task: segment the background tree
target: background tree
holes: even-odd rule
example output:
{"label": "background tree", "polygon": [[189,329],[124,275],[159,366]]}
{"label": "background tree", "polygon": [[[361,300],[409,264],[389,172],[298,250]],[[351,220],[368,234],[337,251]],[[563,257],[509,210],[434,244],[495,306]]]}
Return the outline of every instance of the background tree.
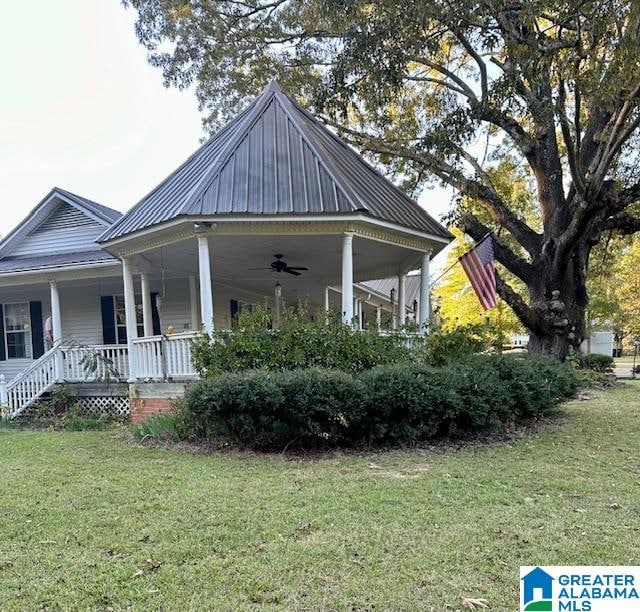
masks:
{"label": "background tree", "polygon": [[[435,178],[481,204],[491,220],[485,223],[472,210],[457,209],[456,224],[475,241],[497,226],[504,229],[494,248],[499,262],[527,288],[520,293],[499,277],[497,290],[531,333],[530,350],[565,357],[571,347],[578,347],[584,335],[589,253],[608,229],[632,234],[640,229],[637,204],[640,194],[638,143],[640,84],[640,3],[634,0],[403,0],[123,0],[138,10],[137,32],[141,42],[150,50],[150,62],[163,70],[167,84],[185,87],[194,82],[201,106],[210,111],[209,126],[214,126],[275,75],[304,104],[311,107],[365,152],[369,152],[416,188]],[[487,171],[501,155],[516,156],[522,171],[531,178],[537,210],[537,226],[528,222],[501,197]],[[560,291],[565,311],[553,314],[552,291]]]}
{"label": "background tree", "polygon": [[588,285],[591,298],[587,313],[588,329],[612,329],[620,341],[628,345],[630,340],[640,337],[640,234],[632,237],[611,236],[595,248],[592,257],[591,272]]}

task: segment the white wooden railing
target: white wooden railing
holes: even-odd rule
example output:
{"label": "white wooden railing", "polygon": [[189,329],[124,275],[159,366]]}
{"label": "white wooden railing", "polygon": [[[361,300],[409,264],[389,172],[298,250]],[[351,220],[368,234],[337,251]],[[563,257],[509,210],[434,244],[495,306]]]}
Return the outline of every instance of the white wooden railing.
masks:
{"label": "white wooden railing", "polygon": [[129,366],[127,345],[101,345],[99,346],[82,346],[60,347],[63,355],[63,368],[62,377],[65,381],[75,382],[115,380],[126,381],[129,377]]}
{"label": "white wooden railing", "polygon": [[55,363],[61,347],[56,347],[47,352],[7,384],[4,380],[4,375],[0,381],[0,402],[6,417],[14,418],[31,405],[46,392],[51,389],[56,380]]}
{"label": "white wooden railing", "polygon": [[198,377],[192,362],[191,351],[193,340],[197,337],[197,333],[189,332],[177,334],[139,338],[133,341],[136,351],[136,378],[141,379],[164,380],[173,379],[192,379]]}
{"label": "white wooden railing", "polygon": [[90,347],[76,346],[57,346],[47,352],[9,382],[4,379],[4,375],[0,375],[0,411],[9,418],[15,418],[32,405],[46,393],[51,390],[56,382],[87,382],[111,380],[127,380],[129,368],[127,350],[127,346],[111,345]]}

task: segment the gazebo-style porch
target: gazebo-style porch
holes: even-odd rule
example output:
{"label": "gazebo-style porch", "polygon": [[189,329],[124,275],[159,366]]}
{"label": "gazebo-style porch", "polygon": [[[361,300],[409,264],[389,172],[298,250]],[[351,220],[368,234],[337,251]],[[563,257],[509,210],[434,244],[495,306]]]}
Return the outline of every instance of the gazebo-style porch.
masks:
{"label": "gazebo-style porch", "polygon": [[[383,310],[396,312],[395,327],[401,326],[409,310],[404,289],[407,272],[419,269],[421,286],[416,324],[421,333],[426,333],[429,309],[428,289],[430,252],[419,240],[390,231],[374,230],[362,222],[266,221],[239,222],[224,219],[217,221],[185,221],[183,231],[156,235],[151,246],[147,235],[143,241],[130,241],[119,254],[123,261],[123,281],[129,355],[130,379],[161,378],[168,372],[170,377],[193,374],[188,357],[188,344],[193,332],[202,329],[206,332],[230,328],[238,312],[247,305],[260,304],[275,306],[278,299],[283,306],[305,301],[311,314],[324,310],[340,313],[343,321],[358,328],[376,325]],[[360,282],[391,276],[398,276],[397,303],[392,305]],[[281,261],[295,268],[308,268],[294,274],[276,271],[271,265],[276,255],[281,255]],[[153,334],[153,295],[157,295],[156,303],[162,335]],[[136,310],[135,294],[142,295],[142,335]]]}

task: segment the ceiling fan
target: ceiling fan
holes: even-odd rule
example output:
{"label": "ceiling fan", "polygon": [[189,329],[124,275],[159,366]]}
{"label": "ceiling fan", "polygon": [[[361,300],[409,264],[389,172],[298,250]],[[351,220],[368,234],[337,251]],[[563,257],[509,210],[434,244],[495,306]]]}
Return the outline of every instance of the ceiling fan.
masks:
{"label": "ceiling fan", "polygon": [[282,261],[283,254],[276,254],[273,256],[277,259],[271,263],[269,268],[250,268],[250,270],[271,270],[279,273],[284,272],[298,277],[301,273],[301,271],[306,271],[309,269],[306,267],[297,267],[289,266],[286,262]]}

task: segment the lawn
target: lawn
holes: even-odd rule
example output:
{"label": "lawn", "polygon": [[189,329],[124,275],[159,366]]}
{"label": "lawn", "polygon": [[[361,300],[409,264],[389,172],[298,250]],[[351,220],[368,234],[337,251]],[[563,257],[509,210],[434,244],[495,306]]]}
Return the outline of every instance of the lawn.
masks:
{"label": "lawn", "polygon": [[462,596],[485,597],[493,610],[514,612],[517,608],[519,564],[637,564],[640,535],[640,383],[634,382],[625,388],[566,405],[566,416],[542,431],[514,442],[470,447],[456,451],[408,451],[303,461],[272,457],[228,455],[208,456],[124,445],[121,432],[64,433],[2,431],[0,437],[0,610],[70,609],[199,610],[281,609],[286,610],[457,610]]}

